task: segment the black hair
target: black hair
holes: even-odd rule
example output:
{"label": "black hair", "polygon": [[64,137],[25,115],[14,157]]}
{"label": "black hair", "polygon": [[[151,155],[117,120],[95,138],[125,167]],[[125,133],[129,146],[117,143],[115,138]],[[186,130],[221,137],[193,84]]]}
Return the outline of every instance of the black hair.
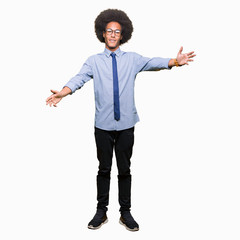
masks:
{"label": "black hair", "polygon": [[133,30],[133,26],[131,21],[125,12],[121,10],[115,9],[109,9],[102,11],[97,17],[95,20],[95,32],[100,42],[105,42],[105,40],[103,36],[103,33],[106,29],[107,24],[110,22],[117,22],[121,25],[122,31],[122,38],[120,41],[120,45],[127,42],[131,37],[132,35]]}

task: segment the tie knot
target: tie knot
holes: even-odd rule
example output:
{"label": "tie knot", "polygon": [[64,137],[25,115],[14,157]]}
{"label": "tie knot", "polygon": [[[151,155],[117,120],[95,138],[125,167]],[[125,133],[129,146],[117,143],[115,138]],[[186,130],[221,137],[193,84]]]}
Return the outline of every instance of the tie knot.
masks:
{"label": "tie knot", "polygon": [[116,54],[113,52],[109,55],[113,56],[111,57],[115,57]]}

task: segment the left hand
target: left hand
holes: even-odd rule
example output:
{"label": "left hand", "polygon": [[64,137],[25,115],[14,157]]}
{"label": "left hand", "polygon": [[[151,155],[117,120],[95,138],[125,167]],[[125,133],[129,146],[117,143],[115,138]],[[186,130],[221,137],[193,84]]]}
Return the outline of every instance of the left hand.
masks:
{"label": "left hand", "polygon": [[176,58],[179,65],[179,66],[188,65],[188,62],[190,62],[194,60],[192,58],[196,56],[194,53],[194,51],[187,53],[182,53],[183,49],[183,47],[181,47],[177,55],[177,58]]}

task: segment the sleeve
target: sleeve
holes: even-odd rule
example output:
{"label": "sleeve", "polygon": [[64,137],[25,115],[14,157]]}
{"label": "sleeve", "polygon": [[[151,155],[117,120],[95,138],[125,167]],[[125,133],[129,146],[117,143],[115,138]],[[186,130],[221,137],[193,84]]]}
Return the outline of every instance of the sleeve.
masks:
{"label": "sleeve", "polygon": [[144,57],[140,55],[138,55],[138,58],[136,62],[137,64],[137,70],[136,68],[137,73],[141,72],[142,71],[158,71],[162,69],[170,69],[172,68],[168,67],[168,64],[171,58],[162,58],[158,57],[150,58]]}
{"label": "sleeve", "polygon": [[81,88],[84,84],[92,78],[93,78],[93,73],[90,61],[90,58],[88,58],[86,62],[83,65],[81,69],[77,75],[76,75],[68,81],[66,85],[63,86],[71,89],[72,93],[73,93],[77,90]]}

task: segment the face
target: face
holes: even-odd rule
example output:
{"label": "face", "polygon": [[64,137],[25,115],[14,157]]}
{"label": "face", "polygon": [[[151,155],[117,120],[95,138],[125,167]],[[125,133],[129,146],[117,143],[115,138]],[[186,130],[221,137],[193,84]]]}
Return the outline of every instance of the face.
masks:
{"label": "face", "polygon": [[[103,36],[105,40],[106,48],[110,50],[110,51],[114,51],[117,50],[120,44],[120,40],[122,39],[121,30],[122,30],[121,25],[117,22],[109,22],[106,27],[105,32],[103,32]],[[117,32],[120,30],[120,33]]]}

